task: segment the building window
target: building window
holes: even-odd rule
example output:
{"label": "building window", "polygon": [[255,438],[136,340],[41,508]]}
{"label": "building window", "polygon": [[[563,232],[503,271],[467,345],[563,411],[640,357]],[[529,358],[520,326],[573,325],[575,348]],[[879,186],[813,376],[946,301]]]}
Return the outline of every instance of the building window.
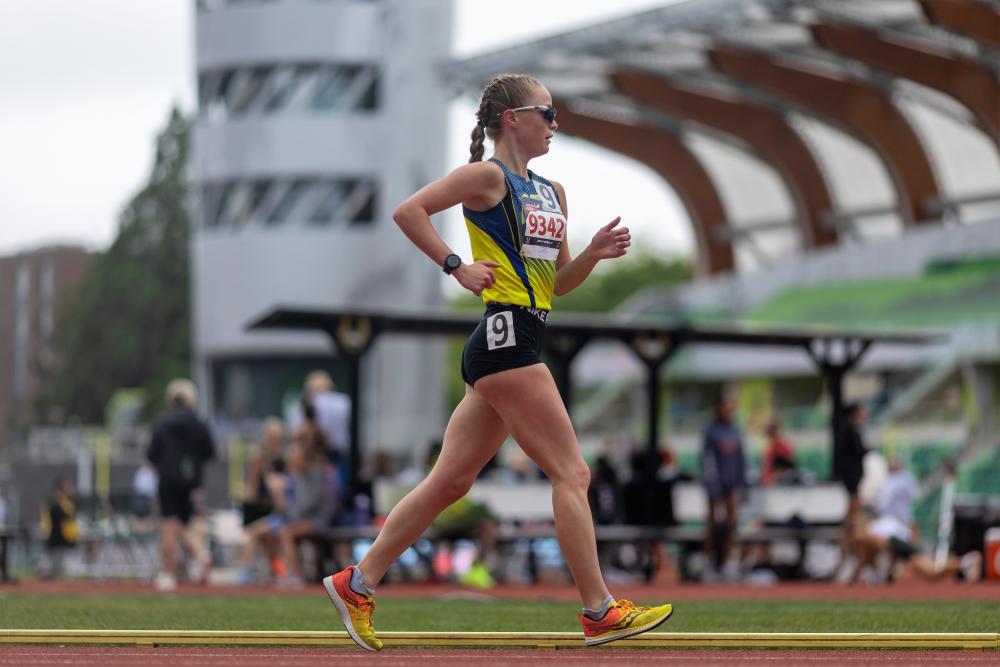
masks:
{"label": "building window", "polygon": [[372,65],[317,63],[296,63],[298,64],[245,66],[200,72],[198,84],[200,115],[215,121],[235,117],[299,111],[310,112],[336,111],[359,112],[371,112],[378,108],[380,79],[378,67]]}
{"label": "building window", "polygon": [[250,7],[250,6],[267,4],[276,2],[279,0],[196,0],[196,7],[199,13],[207,13],[219,11],[223,9],[230,8]]}
{"label": "building window", "polygon": [[371,225],[375,221],[377,188],[372,177],[326,178],[300,176],[280,179],[237,180],[203,185],[201,192],[201,205],[202,225],[206,228],[239,228],[245,226],[260,226],[275,227],[297,225],[320,227],[342,225]]}
{"label": "building window", "polygon": [[[209,13],[218,11],[229,8],[251,7],[257,5],[261,5],[279,2],[280,0],[196,0],[196,8],[199,13]],[[382,0],[354,0],[357,2],[379,2]],[[315,2],[330,2],[336,0],[312,0]]]}

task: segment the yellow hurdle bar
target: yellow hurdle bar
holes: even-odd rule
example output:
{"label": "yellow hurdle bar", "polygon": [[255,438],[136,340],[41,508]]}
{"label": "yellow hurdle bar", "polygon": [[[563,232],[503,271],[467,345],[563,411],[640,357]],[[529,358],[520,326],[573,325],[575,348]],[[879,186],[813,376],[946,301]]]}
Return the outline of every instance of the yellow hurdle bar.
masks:
{"label": "yellow hurdle bar", "polygon": [[[832,649],[838,648],[867,649],[1000,649],[1000,633],[646,633],[609,644],[614,648],[765,648],[786,649],[797,648]],[[195,645],[210,646],[260,646],[264,645],[346,647],[355,645],[346,632],[274,631],[191,631],[145,630],[0,630],[0,644],[132,645],[145,646]],[[581,632],[380,632],[379,636],[387,647],[478,647],[585,648]]]}

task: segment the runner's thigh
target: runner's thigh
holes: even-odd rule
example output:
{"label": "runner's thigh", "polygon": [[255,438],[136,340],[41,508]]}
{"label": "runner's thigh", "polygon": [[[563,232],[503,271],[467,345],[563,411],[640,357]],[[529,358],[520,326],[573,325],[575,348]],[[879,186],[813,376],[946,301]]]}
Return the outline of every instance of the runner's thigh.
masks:
{"label": "runner's thigh", "polygon": [[560,477],[559,473],[586,466],[580,453],[575,433],[567,411],[550,372],[544,364],[539,364],[508,370],[481,378],[476,385],[476,390],[490,402],[520,446],[550,478]]}
{"label": "runner's thigh", "polygon": [[445,479],[455,479],[470,476],[474,478],[485,465],[496,453],[508,435],[507,428],[497,412],[474,388],[467,386],[465,396],[453,412],[446,429],[442,445],[442,451],[432,471],[431,476],[441,476]]}

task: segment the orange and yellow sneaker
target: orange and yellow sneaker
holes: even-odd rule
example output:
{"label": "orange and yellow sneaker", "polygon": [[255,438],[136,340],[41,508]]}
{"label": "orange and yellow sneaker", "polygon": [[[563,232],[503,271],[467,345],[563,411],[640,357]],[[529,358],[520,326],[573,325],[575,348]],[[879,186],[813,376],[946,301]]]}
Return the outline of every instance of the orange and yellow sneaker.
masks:
{"label": "orange and yellow sneaker", "polygon": [[672,613],[672,605],[668,604],[654,607],[638,606],[627,600],[619,600],[611,603],[605,616],[599,620],[593,620],[581,614],[580,619],[582,623],[586,645],[593,646],[635,635],[655,628],[668,619]]}
{"label": "orange and yellow sneaker", "polygon": [[370,651],[379,651],[384,644],[375,635],[371,619],[375,609],[374,598],[370,595],[357,593],[349,586],[354,566],[350,566],[344,570],[336,574],[325,577],[323,583],[327,593],[341,618],[350,637],[361,647]]}

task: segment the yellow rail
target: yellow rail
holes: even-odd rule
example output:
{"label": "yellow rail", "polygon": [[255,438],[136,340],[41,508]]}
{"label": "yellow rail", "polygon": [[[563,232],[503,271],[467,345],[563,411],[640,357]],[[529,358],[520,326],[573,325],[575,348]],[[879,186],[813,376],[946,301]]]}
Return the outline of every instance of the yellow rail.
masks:
{"label": "yellow rail", "polygon": [[[868,649],[1000,649],[1000,633],[646,633],[610,644],[617,648],[772,648],[779,649],[802,648],[827,649],[839,648]],[[159,630],[0,630],[0,644],[136,645],[144,646],[191,645],[216,646],[354,646],[345,632],[274,631],[181,631]],[[387,647],[489,647],[584,648],[581,633],[565,632],[380,632],[379,636]]]}

